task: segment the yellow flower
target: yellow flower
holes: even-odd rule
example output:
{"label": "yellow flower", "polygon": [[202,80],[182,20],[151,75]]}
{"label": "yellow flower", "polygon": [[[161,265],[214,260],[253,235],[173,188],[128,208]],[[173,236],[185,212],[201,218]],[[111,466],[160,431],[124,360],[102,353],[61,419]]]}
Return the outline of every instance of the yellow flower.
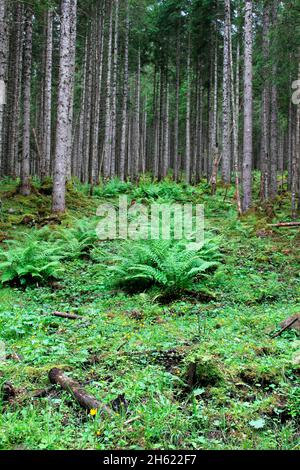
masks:
{"label": "yellow flower", "polygon": [[101,435],[101,431],[97,431],[97,433],[96,433],[99,438]]}
{"label": "yellow flower", "polygon": [[98,411],[97,409],[91,409],[90,412],[91,417],[92,416],[96,416]]}

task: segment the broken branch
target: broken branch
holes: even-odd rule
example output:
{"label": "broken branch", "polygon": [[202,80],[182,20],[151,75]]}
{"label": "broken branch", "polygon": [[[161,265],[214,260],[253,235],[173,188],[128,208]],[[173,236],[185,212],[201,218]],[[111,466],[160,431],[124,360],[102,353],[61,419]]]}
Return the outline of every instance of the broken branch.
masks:
{"label": "broken branch", "polygon": [[94,397],[88,394],[85,390],[80,384],[69,377],[65,375],[65,374],[62,370],[57,368],[53,368],[49,373],[49,379],[52,384],[61,385],[62,389],[72,394],[75,399],[80,405],[83,408],[89,411],[94,410],[98,410],[99,412],[103,412],[109,415],[113,414],[111,409],[105,405],[101,403]]}
{"label": "broken branch", "polygon": [[78,320],[83,318],[77,315],[65,313],[59,312],[54,312],[53,315],[60,318],[68,319],[73,320]]}
{"label": "broken branch", "polygon": [[284,223],[271,224],[269,225],[270,227],[279,228],[289,227],[292,228],[300,227],[300,222],[282,222]]}

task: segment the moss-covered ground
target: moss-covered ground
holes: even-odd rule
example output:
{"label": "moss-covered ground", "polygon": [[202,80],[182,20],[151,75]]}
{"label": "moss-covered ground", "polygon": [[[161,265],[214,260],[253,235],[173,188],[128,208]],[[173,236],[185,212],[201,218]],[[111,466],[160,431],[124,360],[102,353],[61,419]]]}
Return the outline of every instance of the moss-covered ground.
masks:
{"label": "moss-covered ground", "polygon": [[[165,198],[205,203],[207,229],[220,238],[224,261],[217,273],[206,281],[206,288],[212,295],[212,300],[201,301],[191,298],[181,298],[167,304],[157,303],[148,292],[132,296],[109,291],[104,287],[105,267],[91,258],[76,259],[65,263],[65,275],[59,282],[43,287],[18,288],[3,286],[0,290],[0,339],[5,344],[7,359],[0,363],[0,385],[10,382],[18,393],[9,403],[2,395],[0,419],[0,449],[9,449],[267,449],[300,450],[300,389],[299,385],[300,343],[296,330],[289,330],[272,340],[271,335],[287,317],[300,312],[299,269],[299,231],[294,229],[270,229],[269,222],[288,219],[290,202],[288,193],[280,195],[274,204],[274,215],[259,206],[241,220],[237,217],[233,189],[220,189],[213,199],[205,182],[195,188],[169,183],[172,190],[164,194],[152,188],[149,192],[130,186],[122,188],[130,197],[148,202]],[[22,239],[23,233],[49,222],[51,197],[36,184],[36,193],[28,198],[13,194],[15,183],[8,180],[1,183],[0,192],[1,203],[0,239]],[[44,398],[32,398],[36,391],[49,388],[48,371],[54,367],[60,367],[85,386],[86,390],[114,410],[113,417],[91,416],[80,408],[69,394],[57,387],[49,390]],[[61,222],[67,231],[76,219],[94,217],[100,201],[117,201],[119,191],[112,185],[106,191],[97,187],[92,198],[88,193],[88,188],[78,185],[68,191],[68,212]],[[83,318],[76,321],[57,318],[52,315],[55,311],[74,313]],[[103,251],[118,251],[120,241],[101,243]],[[191,383],[189,375],[191,366],[196,365]]]}

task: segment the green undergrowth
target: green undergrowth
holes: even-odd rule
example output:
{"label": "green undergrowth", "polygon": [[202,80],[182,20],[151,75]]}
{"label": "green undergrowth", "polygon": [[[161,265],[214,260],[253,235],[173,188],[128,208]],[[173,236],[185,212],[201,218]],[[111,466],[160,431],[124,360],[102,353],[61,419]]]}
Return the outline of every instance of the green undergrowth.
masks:
{"label": "green undergrowth", "polygon": [[[69,190],[69,211],[59,225],[33,223],[29,225],[19,222],[27,215],[32,215],[40,221],[50,216],[51,196],[39,193],[39,182],[34,182],[38,192],[25,201],[20,195],[2,196],[1,231],[25,246],[24,232],[33,239],[57,247],[64,275],[43,283],[31,282],[18,287],[5,283],[0,290],[0,339],[5,344],[7,360],[0,362],[0,385],[10,382],[18,393],[9,403],[2,395],[0,421],[0,449],[214,449],[263,449],[300,450],[300,403],[299,388],[300,342],[296,330],[288,330],[275,339],[271,337],[282,321],[300,311],[299,272],[299,232],[291,229],[270,230],[269,223],[279,220],[289,220],[289,196],[283,193],[275,204],[275,213],[272,217],[257,203],[256,209],[240,220],[236,215],[234,188],[219,188],[216,198],[212,198],[205,182],[194,188],[168,181],[152,185],[146,178],[137,186],[116,182],[94,189],[93,197],[89,196],[90,189],[76,182]],[[183,290],[177,298],[160,299],[155,288],[129,293],[107,282],[127,243],[118,241],[100,242],[95,239],[96,207],[104,200],[117,204],[119,194],[126,194],[129,200],[150,203],[159,201],[204,203],[209,237],[218,240],[218,270],[202,279],[192,288],[199,296]],[[49,388],[48,371],[54,367],[60,367],[85,386],[86,390],[114,410],[113,417],[90,416],[78,406],[70,395],[54,387],[42,398],[33,398],[35,391]],[[1,183],[0,194],[4,195],[14,191],[16,184],[8,180]],[[79,318],[73,321],[52,316],[55,311],[77,314]],[[7,243],[1,243],[2,250],[7,250]],[[41,204],[46,211],[39,214]]]}

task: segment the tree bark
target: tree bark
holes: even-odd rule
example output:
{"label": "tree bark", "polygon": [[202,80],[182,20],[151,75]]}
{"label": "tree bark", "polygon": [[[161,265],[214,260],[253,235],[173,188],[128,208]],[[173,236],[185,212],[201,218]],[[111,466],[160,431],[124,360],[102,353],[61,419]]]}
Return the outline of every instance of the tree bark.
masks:
{"label": "tree bark", "polygon": [[31,86],[31,78],[32,56],[32,41],[33,27],[32,22],[33,14],[31,9],[29,6],[26,11],[25,28],[24,51],[23,90],[23,145],[22,152],[20,193],[25,196],[29,196],[31,192],[30,173],[30,137],[31,133],[30,124]]}
{"label": "tree bark", "polygon": [[66,208],[65,202],[67,161],[70,127],[72,124],[71,120],[70,107],[73,91],[72,85],[73,81],[72,73],[74,72],[73,55],[74,44],[72,44],[72,39],[74,42],[75,36],[71,31],[72,18],[75,14],[76,19],[77,0],[61,0],[61,25],[60,48],[59,82],[58,89],[57,121],[56,130],[56,140],[54,170],[54,176],[52,210],[55,213],[64,213]]}
{"label": "tree bark", "polygon": [[224,55],[223,78],[223,140],[222,173],[222,179],[225,184],[229,184],[231,181],[231,135],[230,114],[231,116],[230,107],[230,58],[230,46],[231,24],[231,11],[230,0],[225,0],[225,19],[224,42]]}
{"label": "tree bark", "polygon": [[244,83],[244,147],[243,170],[243,212],[247,212],[250,208],[252,204],[252,173],[253,151],[253,84],[252,86],[253,72],[252,56],[253,54],[253,33],[252,29],[253,21],[253,4],[252,0],[245,0],[245,49],[244,66],[245,70]]}

